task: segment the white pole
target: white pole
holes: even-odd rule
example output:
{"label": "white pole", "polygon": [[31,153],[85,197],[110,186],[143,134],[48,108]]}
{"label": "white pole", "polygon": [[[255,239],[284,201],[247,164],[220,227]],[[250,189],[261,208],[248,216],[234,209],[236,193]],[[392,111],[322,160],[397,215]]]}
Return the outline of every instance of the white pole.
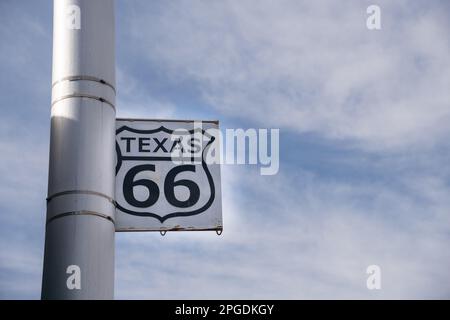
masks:
{"label": "white pole", "polygon": [[50,152],[46,231],[42,293],[42,299],[112,299],[114,294],[114,229],[115,149],[115,55],[114,0],[54,0],[53,69]]}

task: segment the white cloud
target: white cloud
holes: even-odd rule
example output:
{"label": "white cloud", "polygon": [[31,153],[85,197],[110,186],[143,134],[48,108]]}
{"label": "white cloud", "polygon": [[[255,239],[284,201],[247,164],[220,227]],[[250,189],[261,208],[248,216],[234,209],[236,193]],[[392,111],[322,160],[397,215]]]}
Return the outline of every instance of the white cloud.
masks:
{"label": "white cloud", "polygon": [[199,1],[178,1],[160,4],[156,9],[141,7],[138,15],[130,17],[133,42],[147,59],[165,68],[174,78],[199,83],[204,100],[225,114],[255,120],[259,125],[290,128],[298,132],[318,132],[327,138],[347,140],[366,150],[393,150],[403,147],[418,147],[422,149],[447,137],[450,111],[450,94],[448,89],[450,82],[450,41],[447,35],[448,25],[448,13],[441,9],[441,3],[431,1],[420,5],[406,1],[381,1],[382,17],[382,31],[370,31],[366,29],[366,7],[371,3],[358,1],[244,1],[203,2]]}
{"label": "white cloud", "polygon": [[117,86],[119,93],[117,103],[117,117],[124,118],[138,118],[161,119],[169,119],[174,117],[175,110],[175,106],[168,102],[160,101],[151,96],[151,94],[142,86],[137,82],[135,78],[120,68],[117,68]]}
{"label": "white cloud", "polygon": [[[135,233],[117,235],[116,297],[122,298],[449,298],[449,222],[448,147],[442,145],[448,134],[449,98],[448,13],[443,2],[381,1],[383,30],[377,34],[365,29],[365,2],[356,1],[216,1],[186,1],[149,3],[142,1],[126,27],[136,51],[142,53],[140,64],[144,70],[147,60],[176,83],[192,83],[201,90],[202,98],[226,116],[241,117],[246,125],[274,126],[299,132],[315,132],[328,139],[341,139],[365,150],[392,150],[397,154],[374,159],[369,154],[333,159],[331,173],[318,176],[301,170],[301,164],[282,162],[280,176],[260,177],[256,168],[228,167],[224,169],[223,180],[225,232],[221,237],[208,233],[169,233],[163,238],[157,234]],[[0,33],[9,45],[0,49],[5,84],[15,83],[2,91],[2,97],[11,97],[1,110],[0,147],[2,152],[0,198],[2,204],[0,238],[0,298],[38,297],[41,278],[48,148],[48,123],[40,116],[49,106],[50,80],[42,82],[45,63],[50,61],[50,44],[43,49],[41,41],[51,38],[50,25],[39,25],[43,20],[37,9],[35,18],[15,26],[14,22],[24,16],[15,11]],[[162,118],[176,118],[180,111],[161,97],[156,98],[132,75],[118,67],[119,116]],[[381,292],[367,291],[365,268],[370,264],[381,265],[383,279]],[[335,178],[343,163],[356,177]],[[371,179],[372,169],[386,179]],[[423,151],[427,145],[443,147]],[[293,172],[283,171],[288,165]]]}
{"label": "white cloud", "polygon": [[[449,242],[449,217],[443,212],[448,212],[450,205],[445,193],[450,191],[448,187],[443,188],[442,181],[426,183],[424,177],[404,182],[414,187],[406,191],[393,188],[388,184],[362,183],[355,185],[338,182],[324,181],[306,172],[268,179],[246,171],[233,169],[225,171],[224,177],[235,176],[224,181],[224,223],[225,231],[219,239],[213,234],[184,234],[168,233],[164,239],[157,234],[118,235],[119,249],[117,253],[117,297],[122,298],[320,298],[449,298],[447,266],[450,262],[450,255],[446,249]],[[369,291],[366,287],[366,266],[377,263],[382,269],[382,291]],[[416,185],[429,191],[419,201],[414,191]],[[228,224],[230,215],[233,222]],[[250,193],[241,192],[251,189]]]}

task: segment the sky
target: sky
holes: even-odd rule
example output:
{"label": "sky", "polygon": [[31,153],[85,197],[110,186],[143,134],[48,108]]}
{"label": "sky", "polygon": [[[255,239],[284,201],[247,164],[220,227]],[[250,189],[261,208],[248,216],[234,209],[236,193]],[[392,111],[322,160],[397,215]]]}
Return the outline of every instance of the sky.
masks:
{"label": "sky", "polygon": [[[280,169],[277,175],[262,176],[257,165],[222,165],[222,180],[224,232],[220,237],[213,232],[168,233],[164,238],[158,233],[117,233],[116,238],[115,298],[122,299],[450,299],[450,166],[450,37],[450,2],[442,0],[300,1],[236,0],[222,1],[176,0],[170,1],[116,0],[117,117],[220,120],[221,129],[275,128],[280,130]],[[40,299],[47,188],[51,90],[52,2],[47,0],[0,0],[0,299]],[[366,9],[372,3],[381,7],[381,30],[368,30]],[[381,290],[369,290],[366,285],[368,265],[379,265],[381,272]]]}

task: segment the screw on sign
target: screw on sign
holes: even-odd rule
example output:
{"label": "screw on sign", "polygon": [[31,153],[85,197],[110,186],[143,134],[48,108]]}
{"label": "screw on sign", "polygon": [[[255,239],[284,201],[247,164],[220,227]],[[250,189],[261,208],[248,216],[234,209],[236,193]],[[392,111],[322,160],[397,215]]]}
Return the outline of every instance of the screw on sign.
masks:
{"label": "screw on sign", "polygon": [[148,231],[213,230],[220,232],[222,228],[220,161],[211,161],[211,159],[219,159],[220,142],[217,138],[218,121],[205,121],[201,123],[190,121],[116,119],[116,231]]}

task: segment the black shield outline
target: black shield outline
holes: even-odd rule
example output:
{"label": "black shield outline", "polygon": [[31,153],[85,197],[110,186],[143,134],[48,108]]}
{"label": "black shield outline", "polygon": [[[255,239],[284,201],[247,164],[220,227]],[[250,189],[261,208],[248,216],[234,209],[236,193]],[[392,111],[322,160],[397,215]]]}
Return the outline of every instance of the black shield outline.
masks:
{"label": "black shield outline", "polygon": [[[210,148],[211,144],[215,141],[215,137],[204,130],[199,128],[196,128],[191,130],[186,130],[190,135],[200,131],[202,134],[210,139],[207,143],[202,152],[202,162],[201,164],[206,173],[211,192],[210,198],[204,206],[196,210],[184,212],[173,212],[163,216],[161,216],[151,212],[136,212],[122,207],[117,201],[115,202],[116,208],[125,213],[136,216],[147,217],[152,217],[158,219],[162,224],[168,219],[176,217],[186,217],[200,214],[208,209],[214,201],[215,197],[215,188],[212,176],[205,161],[205,152]],[[131,128],[125,125],[116,130],[116,136],[123,131],[128,131],[140,134],[150,134],[160,132],[171,134],[175,131],[161,126],[156,129],[152,129],[148,130]],[[116,153],[117,157],[116,172],[116,176],[123,162],[123,158],[119,145],[116,140]],[[173,159],[171,157],[163,158],[165,157],[153,157],[158,160],[165,159],[162,161],[168,161]],[[146,157],[150,160],[150,157]]]}

